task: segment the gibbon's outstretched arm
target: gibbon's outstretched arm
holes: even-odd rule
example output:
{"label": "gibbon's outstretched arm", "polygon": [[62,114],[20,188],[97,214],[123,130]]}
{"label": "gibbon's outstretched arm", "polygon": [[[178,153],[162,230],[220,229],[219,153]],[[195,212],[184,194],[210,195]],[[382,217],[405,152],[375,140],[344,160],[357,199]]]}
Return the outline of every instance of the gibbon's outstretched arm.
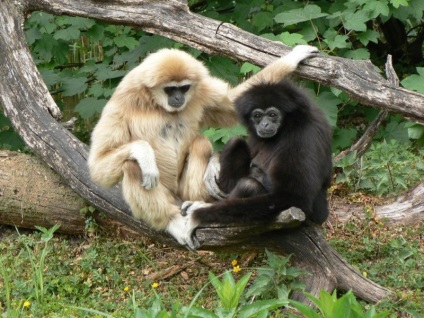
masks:
{"label": "gibbon's outstretched arm", "polygon": [[317,48],[307,45],[298,45],[291,50],[288,54],[277,59],[268,65],[259,72],[230,91],[229,96],[231,101],[233,101],[245,91],[254,84],[264,82],[272,84],[273,83],[277,83],[295,70],[300,62],[320,52]]}

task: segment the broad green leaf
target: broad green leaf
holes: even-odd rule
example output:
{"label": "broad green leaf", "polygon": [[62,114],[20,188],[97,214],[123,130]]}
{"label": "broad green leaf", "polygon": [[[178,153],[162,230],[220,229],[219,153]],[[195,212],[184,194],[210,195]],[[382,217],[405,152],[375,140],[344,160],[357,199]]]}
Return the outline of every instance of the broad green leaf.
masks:
{"label": "broad green leaf", "polygon": [[420,139],[424,134],[424,126],[419,124],[413,124],[412,126],[408,127],[408,137],[411,139]]}
{"label": "broad green leaf", "polygon": [[102,111],[107,102],[107,100],[103,99],[98,99],[90,97],[88,98],[82,99],[75,107],[74,111],[78,113],[81,117],[81,118],[86,119],[91,118],[94,114],[99,113]]}
{"label": "broad green leaf", "polygon": [[345,18],[344,27],[348,30],[361,31],[363,32],[367,30],[366,22],[370,20],[369,13],[361,10],[354,13],[347,14]]}
{"label": "broad green leaf", "polygon": [[368,28],[365,32],[361,32],[357,34],[357,38],[361,41],[362,44],[366,46],[370,42],[376,43],[378,42],[379,34],[377,31],[369,29]]}
{"label": "broad green leaf", "polygon": [[342,35],[338,34],[335,30],[331,29],[324,33],[324,42],[327,43],[330,49],[333,50],[336,48],[349,48],[351,47],[351,43],[347,41],[349,41],[349,37],[346,35]]}
{"label": "broad green leaf", "polygon": [[238,318],[245,318],[256,317],[257,314],[263,311],[268,311],[281,307],[286,306],[288,305],[288,301],[275,300],[264,300],[260,301],[256,301],[251,304],[244,306],[242,310],[241,309],[237,315]]}
{"label": "broad green leaf", "polygon": [[409,76],[402,80],[401,83],[404,87],[411,90],[416,91],[420,93],[424,93],[424,68],[422,67],[417,67],[417,71],[419,75],[415,74]]}
{"label": "broad green leaf", "polygon": [[327,119],[332,127],[336,127],[337,125],[338,113],[338,105],[342,103],[342,100],[336,96],[331,92],[327,91],[321,93],[317,96],[314,96],[313,99],[324,112],[326,116]]}
{"label": "broad green leaf", "polygon": [[319,18],[324,17],[328,15],[327,13],[322,13],[320,7],[316,5],[306,5],[304,8],[296,9],[281,13],[276,15],[274,19],[277,23],[281,23],[287,26]]}
{"label": "broad green leaf", "polygon": [[256,14],[255,14],[252,19],[252,24],[259,30],[257,31],[261,31],[267,28],[270,28],[273,24],[273,15],[269,12],[260,12]]}
{"label": "broad green leaf", "polygon": [[370,1],[369,1],[363,6],[363,10],[369,11],[370,13],[370,18],[375,18],[379,16],[389,16],[390,12],[390,10],[387,2],[384,1],[372,0]]}
{"label": "broad green leaf", "polygon": [[65,41],[67,41],[79,39],[80,35],[80,30],[76,27],[72,26],[67,28],[58,30],[53,36],[56,40],[61,39]]}
{"label": "broad green leaf", "polygon": [[356,138],[357,134],[357,130],[353,128],[338,128],[334,130],[333,139],[333,149],[343,149],[351,145],[354,139]]}
{"label": "broad green leaf", "polygon": [[401,6],[407,6],[409,5],[408,0],[390,0],[390,2],[393,6],[395,8],[399,8]]}
{"label": "broad green leaf", "polygon": [[238,85],[238,78],[236,75],[239,70],[239,66],[232,60],[228,58],[219,56],[213,56],[207,64],[208,67],[212,75],[216,76],[229,82],[233,85]]}
{"label": "broad green leaf", "polygon": [[133,37],[125,35],[122,35],[115,37],[113,40],[115,44],[119,47],[125,47],[131,50],[138,46],[139,45],[139,41],[138,41]]}
{"label": "broad green leaf", "polygon": [[324,317],[333,317],[334,301],[334,300],[333,296],[326,291],[325,290],[321,290],[320,293],[320,302],[321,304],[318,309],[320,310]]}
{"label": "broad green leaf", "polygon": [[110,79],[117,78],[125,76],[128,72],[124,70],[114,70],[110,65],[100,64],[99,64],[95,73],[96,78],[101,81],[102,81]]}
{"label": "broad green leaf", "polygon": [[307,41],[304,40],[302,35],[300,34],[294,33],[284,32],[279,35],[278,36],[279,39],[285,44],[289,46],[294,46],[298,44],[307,44]]}
{"label": "broad green leaf", "polygon": [[77,77],[79,78],[67,78],[63,81],[62,88],[63,92],[62,93],[63,96],[71,96],[80,94],[84,92],[87,88],[88,87],[86,82],[88,78]]}
{"label": "broad green leaf", "polygon": [[25,31],[26,38],[28,45],[32,45],[36,40],[42,39],[43,36],[40,31],[36,28],[31,28]]}
{"label": "broad green leaf", "polygon": [[253,64],[247,62],[243,63],[243,64],[240,69],[240,73],[243,74],[251,73],[254,74],[260,71],[261,69],[261,68]]}
{"label": "broad green leaf", "polygon": [[188,315],[187,316],[187,317],[194,318],[218,318],[218,316],[211,311],[210,310],[196,307],[192,307],[188,313],[186,311],[187,308],[185,307],[181,310]]}
{"label": "broad green leaf", "polygon": [[350,58],[356,60],[368,60],[370,57],[370,53],[367,48],[361,48],[354,50],[350,50],[345,53],[344,57],[346,58]]}
{"label": "broad green leaf", "polygon": [[290,305],[299,311],[307,317],[310,318],[321,318],[319,314],[315,312],[312,308],[303,303],[292,300],[290,300]]}
{"label": "broad green leaf", "polygon": [[44,81],[47,86],[51,86],[56,84],[61,81],[61,77],[58,73],[57,71],[50,69],[40,69],[40,72],[42,77]]}

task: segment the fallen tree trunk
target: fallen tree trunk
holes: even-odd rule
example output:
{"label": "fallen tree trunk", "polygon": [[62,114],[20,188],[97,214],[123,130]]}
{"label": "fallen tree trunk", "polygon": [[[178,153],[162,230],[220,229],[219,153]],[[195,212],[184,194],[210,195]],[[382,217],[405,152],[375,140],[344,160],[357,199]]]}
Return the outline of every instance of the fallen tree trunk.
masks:
{"label": "fallen tree trunk", "polygon": [[[222,52],[229,56],[242,58],[261,65],[268,63],[276,56],[285,54],[288,48],[283,45],[253,36],[232,26],[191,14],[181,1],[145,1],[115,2],[46,0],[42,1],[2,0],[0,6],[0,99],[9,118],[30,149],[58,173],[74,191],[104,213],[135,231],[162,243],[179,247],[169,235],[155,231],[133,218],[118,189],[104,190],[90,180],[86,164],[87,148],[54,119],[60,117],[60,112],[50,95],[37,70],[25,41],[25,36],[22,28],[25,15],[34,10],[42,10],[58,14],[68,14],[98,18],[109,22],[135,25],[157,34],[163,34],[209,52]],[[369,301],[379,301],[391,292],[365,278],[332,249],[317,228],[301,222],[303,213],[291,209],[283,213],[289,219],[271,224],[253,224],[242,227],[236,225],[224,227],[216,226],[197,230],[198,237],[204,244],[202,249],[219,250],[262,249],[266,247],[279,253],[294,254],[292,258],[296,266],[303,268],[313,274],[305,278],[307,290],[315,294],[322,289],[330,291],[336,288],[343,290],[352,289],[357,296]],[[363,102],[372,105],[389,108],[419,121],[424,121],[424,96],[391,85],[376,74],[369,64],[360,62],[361,67],[343,59],[319,57],[308,62],[309,66],[300,68],[297,74],[339,87]],[[299,226],[294,229],[280,229],[288,226]],[[296,298],[304,300],[304,295],[298,294]],[[268,53],[262,52],[266,46]]]}
{"label": "fallen tree trunk", "polygon": [[[17,152],[0,151],[0,224],[34,229],[34,224],[48,228],[56,224],[61,224],[60,232],[68,234],[84,234],[87,217],[80,213],[81,209],[86,209],[90,204],[76,193],[50,168],[37,158],[31,155]],[[372,206],[372,216],[387,226],[408,226],[424,220],[424,183],[420,183],[391,202]],[[333,198],[331,202],[331,223],[336,222],[346,223],[351,219],[365,219],[369,214],[370,205],[363,203],[347,203],[345,199]],[[120,223],[111,224],[111,219],[105,220],[94,213],[95,220],[106,231],[115,231]],[[125,231],[123,227],[119,232]]]}

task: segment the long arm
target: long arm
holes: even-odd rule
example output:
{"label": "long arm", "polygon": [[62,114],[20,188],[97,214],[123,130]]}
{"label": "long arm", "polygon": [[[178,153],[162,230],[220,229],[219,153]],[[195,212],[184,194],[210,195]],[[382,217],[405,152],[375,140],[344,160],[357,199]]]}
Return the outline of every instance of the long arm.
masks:
{"label": "long arm", "polygon": [[247,80],[240,84],[230,91],[229,97],[232,102],[254,83],[266,82],[271,84],[273,83],[277,83],[290,74],[296,69],[299,63],[305,59],[310,57],[319,52],[317,48],[307,45],[298,45],[290,52],[286,55],[276,60],[268,65],[258,73],[251,77]]}

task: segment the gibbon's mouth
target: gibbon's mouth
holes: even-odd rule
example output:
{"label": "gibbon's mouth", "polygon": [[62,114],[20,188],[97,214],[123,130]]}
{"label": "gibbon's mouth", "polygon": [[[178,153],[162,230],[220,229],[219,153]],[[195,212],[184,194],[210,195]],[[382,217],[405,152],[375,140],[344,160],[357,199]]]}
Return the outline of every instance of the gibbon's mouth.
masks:
{"label": "gibbon's mouth", "polygon": [[259,137],[264,138],[271,138],[271,137],[275,136],[276,132],[275,130],[262,130],[257,132]]}

